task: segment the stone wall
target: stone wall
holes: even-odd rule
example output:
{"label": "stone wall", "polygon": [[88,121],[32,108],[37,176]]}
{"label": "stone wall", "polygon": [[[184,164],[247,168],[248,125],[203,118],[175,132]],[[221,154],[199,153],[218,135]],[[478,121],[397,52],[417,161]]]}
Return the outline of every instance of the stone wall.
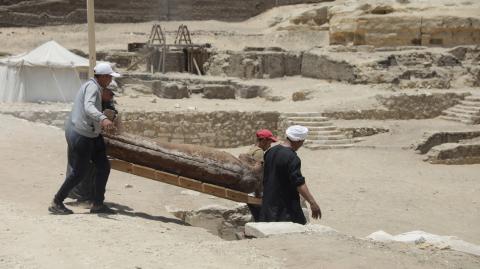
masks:
{"label": "stone wall", "polygon": [[[128,112],[120,111],[121,125],[121,131],[126,132],[164,142],[196,144],[218,148],[226,148],[244,146],[250,145],[255,143],[255,132],[260,129],[266,128],[274,131],[278,129],[280,117],[280,113],[276,112],[245,112],[231,111],[201,112]],[[52,125],[60,128],[64,128],[64,123],[71,111],[1,111],[0,113],[10,115],[30,121]]]}
{"label": "stone wall", "polygon": [[54,126],[60,128],[64,128],[66,119],[67,119],[71,111],[51,111],[45,110],[47,111],[1,111],[0,113],[13,116],[18,118],[23,119],[30,121],[49,125]]}
{"label": "stone wall", "polygon": [[474,45],[480,43],[480,7],[477,3],[469,1],[461,5],[456,5],[456,1],[452,1],[449,6],[432,2],[428,5],[418,5],[418,1],[404,1],[404,4],[385,1],[377,3],[360,0],[356,3],[351,3],[337,6],[329,11],[330,23],[330,44],[372,45],[377,47],[392,46],[436,46],[451,47],[461,45]]}
{"label": "stone wall", "polygon": [[265,128],[273,130],[277,130],[278,122],[280,114],[276,112],[256,112],[219,111],[215,112],[126,112],[122,114],[122,129],[123,131],[165,142],[195,144],[199,144],[212,147],[221,148],[236,147],[249,145],[255,142],[255,132],[260,129]]}
{"label": "stone wall", "polygon": [[429,94],[423,93],[419,94],[413,93],[415,94],[399,93],[401,94],[387,95],[381,95],[377,96],[377,99],[382,108],[361,110],[345,111],[334,111],[321,113],[322,115],[330,118],[350,120],[359,119],[371,119],[375,120],[396,119],[402,120],[409,119],[425,119],[434,118],[440,116],[443,111],[457,104],[467,96],[471,94],[467,93],[439,93]]}
{"label": "stone wall", "polygon": [[424,160],[429,162],[433,164],[448,164],[452,165],[473,164],[480,164],[480,143],[471,143],[461,144],[451,143],[447,143],[435,147],[430,150]]}
{"label": "stone wall", "polygon": [[478,63],[480,58],[480,48],[476,46],[460,46],[453,49],[437,49],[433,51],[423,47],[374,48],[373,46],[332,46],[323,48],[314,48],[304,53],[301,68],[301,72],[303,76],[330,80],[334,80],[357,84],[366,84],[389,83],[401,88],[430,88],[447,89],[451,87],[474,87],[480,84]]}
{"label": "stone wall", "polygon": [[419,142],[415,149],[419,154],[425,154],[430,151],[434,147],[442,144],[451,143],[457,143],[463,140],[475,138],[480,137],[480,131],[457,131],[455,132],[440,132],[432,134],[429,134],[424,137],[421,142]]}
{"label": "stone wall", "polygon": [[287,52],[277,48],[248,48],[244,51],[239,51],[235,52],[231,51],[222,52],[218,53],[211,57],[205,65],[207,74],[215,76],[226,76],[250,79],[255,78],[273,78],[287,76],[300,75],[302,66],[302,52]]}
{"label": "stone wall", "polygon": [[331,54],[322,49],[323,50],[316,49],[312,49],[304,54],[302,61],[302,68],[301,72],[303,76],[307,77],[311,77],[321,79],[334,80],[347,82],[354,83],[358,76],[359,71],[357,67],[353,64],[344,59],[344,57],[336,57],[335,53]]}
{"label": "stone wall", "polygon": [[246,79],[259,78],[270,78],[299,75],[320,79],[340,81],[355,84],[377,84],[386,83],[402,89],[410,89],[427,88],[442,89],[468,87],[477,87],[480,83],[480,46],[460,46],[450,49],[438,48],[434,50],[424,47],[412,46],[376,48],[372,46],[329,46],[327,47],[316,47],[306,51],[285,51],[280,48],[264,48],[248,47],[242,51],[220,51],[214,52],[204,66],[209,75],[235,77]]}
{"label": "stone wall", "polygon": [[[128,1],[104,0],[95,2],[95,13],[96,21],[102,23],[135,22],[159,20],[212,20],[241,21],[259,14],[273,7],[293,4],[329,1],[330,0],[244,0],[240,1],[234,0],[144,0]],[[64,0],[50,1],[46,0],[34,1],[13,0],[0,2],[0,26],[26,26],[55,25],[86,22],[86,1]]]}
{"label": "stone wall", "polygon": [[[198,76],[182,77],[169,76],[161,74],[139,73],[132,73],[130,74],[126,74],[121,78],[116,80],[122,85],[120,86],[134,89],[138,89],[147,94],[154,94],[160,92],[165,92],[165,87],[177,84],[180,89],[186,88],[189,92],[188,96],[183,96],[179,98],[187,97],[191,94],[203,94],[203,98],[220,99],[228,92],[233,91],[234,95],[233,98],[254,98],[262,95],[267,88],[263,86],[248,84],[236,80],[219,78],[215,79]],[[219,91],[216,98],[211,96],[206,93],[208,90],[212,91],[212,87]],[[158,96],[165,98],[176,99],[176,98],[165,96]]]}

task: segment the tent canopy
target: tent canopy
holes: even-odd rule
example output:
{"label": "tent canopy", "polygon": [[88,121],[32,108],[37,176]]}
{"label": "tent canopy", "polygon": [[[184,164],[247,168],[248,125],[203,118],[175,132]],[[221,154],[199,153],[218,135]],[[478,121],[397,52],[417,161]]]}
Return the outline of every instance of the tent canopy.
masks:
{"label": "tent canopy", "polygon": [[0,60],[0,102],[21,102],[54,101],[69,102],[73,100],[81,84],[87,79],[89,60],[74,54],[54,41],[49,41],[29,52],[6,58]]}
{"label": "tent canopy", "polygon": [[69,67],[89,67],[89,60],[73,53],[68,50],[60,45],[56,42],[52,40],[47,42],[40,46],[29,52],[14,56],[9,57],[5,59],[0,59],[0,64],[11,66],[16,66],[20,65],[33,67],[38,66],[44,66],[56,68]]}

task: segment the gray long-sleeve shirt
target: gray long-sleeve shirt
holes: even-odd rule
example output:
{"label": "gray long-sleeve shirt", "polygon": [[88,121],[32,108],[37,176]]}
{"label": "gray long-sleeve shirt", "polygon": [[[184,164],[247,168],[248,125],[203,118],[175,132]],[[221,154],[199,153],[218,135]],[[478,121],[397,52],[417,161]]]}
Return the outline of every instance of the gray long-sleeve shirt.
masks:
{"label": "gray long-sleeve shirt", "polygon": [[87,137],[94,138],[100,134],[101,130],[101,121],[107,118],[102,112],[102,104],[101,93],[102,89],[96,80],[92,78],[84,84],[81,87],[76,96],[70,117],[73,128],[79,134]]}

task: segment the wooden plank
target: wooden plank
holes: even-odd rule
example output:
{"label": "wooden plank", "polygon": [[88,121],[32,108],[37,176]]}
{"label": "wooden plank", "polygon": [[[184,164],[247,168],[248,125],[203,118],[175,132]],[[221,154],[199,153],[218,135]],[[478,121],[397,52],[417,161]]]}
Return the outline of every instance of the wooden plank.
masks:
{"label": "wooden plank", "polygon": [[110,161],[112,169],[132,174],[168,184],[192,190],[230,200],[246,203],[261,205],[261,198],[258,198],[250,196],[246,193],[207,183],[203,183],[200,181],[157,170],[143,166],[134,164],[116,159],[111,159]]}
{"label": "wooden plank", "polygon": [[203,191],[204,193],[212,195],[223,198],[226,198],[226,188],[210,184],[206,183],[203,183]]}
{"label": "wooden plank", "polygon": [[136,62],[131,63],[129,67],[127,67],[127,71],[128,71],[132,69],[137,66],[137,65],[143,61],[144,61],[154,53],[152,52],[150,52],[148,53],[135,61]]}
{"label": "wooden plank", "polygon": [[156,181],[158,181],[173,185],[180,186],[179,180],[179,176],[161,171],[158,171],[158,169],[155,173],[156,177],[155,178]]}
{"label": "wooden plank", "polygon": [[166,73],[166,59],[168,52],[168,46],[166,46],[164,45],[162,52],[163,52],[162,61],[162,73]]}
{"label": "wooden plank", "polygon": [[192,57],[194,65],[198,75],[202,76],[202,74],[200,70],[196,60],[194,56],[194,54],[192,54]]}
{"label": "wooden plank", "polygon": [[248,195],[248,199],[246,203],[250,204],[261,205],[262,203],[262,199],[260,198],[249,196]]}
{"label": "wooden plank", "polygon": [[110,162],[111,168],[116,170],[128,173],[132,173],[133,169],[133,165],[130,163],[116,159],[111,159]]}
{"label": "wooden plank", "polygon": [[156,170],[151,168],[146,167],[137,165],[133,165],[133,169],[132,174],[143,177],[156,180]]}
{"label": "wooden plank", "polygon": [[189,189],[194,190],[199,192],[203,192],[202,183],[202,182],[188,178],[184,177],[179,177],[179,186]]}
{"label": "wooden plank", "polygon": [[241,202],[247,202],[249,197],[248,194],[241,192],[229,189],[227,189],[226,192],[226,198],[234,201]]}

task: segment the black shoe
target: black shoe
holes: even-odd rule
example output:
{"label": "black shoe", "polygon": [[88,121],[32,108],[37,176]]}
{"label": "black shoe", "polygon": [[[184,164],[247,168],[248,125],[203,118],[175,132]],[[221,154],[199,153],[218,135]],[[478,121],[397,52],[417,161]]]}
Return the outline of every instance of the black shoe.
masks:
{"label": "black shoe", "polygon": [[101,205],[95,205],[90,209],[90,213],[95,214],[114,214],[118,213],[114,210],[103,204]]}
{"label": "black shoe", "polygon": [[69,209],[62,203],[52,202],[51,206],[47,210],[53,214],[60,215],[64,215],[73,214],[73,211]]}

